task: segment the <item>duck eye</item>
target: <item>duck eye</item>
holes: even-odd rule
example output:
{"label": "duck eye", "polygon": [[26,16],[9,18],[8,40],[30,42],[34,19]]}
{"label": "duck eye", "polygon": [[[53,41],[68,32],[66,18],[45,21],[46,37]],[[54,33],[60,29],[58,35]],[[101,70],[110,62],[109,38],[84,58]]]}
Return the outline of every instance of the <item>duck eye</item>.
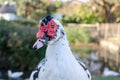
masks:
{"label": "duck eye", "polygon": [[51,24],[51,28],[54,28],[54,24]]}

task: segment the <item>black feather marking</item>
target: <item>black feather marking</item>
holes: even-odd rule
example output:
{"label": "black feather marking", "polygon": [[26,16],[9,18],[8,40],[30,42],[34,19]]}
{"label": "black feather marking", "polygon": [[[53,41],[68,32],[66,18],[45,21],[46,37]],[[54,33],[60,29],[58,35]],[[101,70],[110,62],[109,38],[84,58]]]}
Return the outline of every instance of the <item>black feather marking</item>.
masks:
{"label": "black feather marking", "polygon": [[41,68],[41,66],[39,67],[37,67],[33,70],[38,72],[35,72],[33,76],[33,80],[34,80],[39,77],[38,76],[38,75]]}
{"label": "black feather marking", "polygon": [[78,60],[78,62],[83,68],[86,72],[88,77],[89,79],[90,77],[91,76],[87,73],[87,69],[88,70],[86,66],[84,65]]}
{"label": "black feather marking", "polygon": [[53,19],[54,18],[50,15],[47,16],[42,19],[41,26],[45,26],[49,21]]}
{"label": "black feather marking", "polygon": [[61,30],[62,35],[66,35],[65,34],[64,30]]}
{"label": "black feather marking", "polygon": [[38,78],[39,73],[42,68],[43,73],[44,71],[45,64],[47,60],[46,59],[42,59],[44,60],[41,60],[39,64],[38,63],[37,67],[32,71],[35,72],[32,77],[33,77],[33,80],[36,80],[34,79]]}
{"label": "black feather marking", "polygon": [[85,66],[80,62],[78,63],[84,68],[82,69],[87,70],[87,67]]}

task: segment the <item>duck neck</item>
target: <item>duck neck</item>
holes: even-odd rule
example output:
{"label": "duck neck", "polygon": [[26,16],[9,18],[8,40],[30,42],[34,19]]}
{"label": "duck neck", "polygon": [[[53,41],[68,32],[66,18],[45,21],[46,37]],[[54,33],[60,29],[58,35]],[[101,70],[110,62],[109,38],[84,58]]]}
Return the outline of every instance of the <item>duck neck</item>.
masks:
{"label": "duck neck", "polygon": [[52,59],[56,59],[54,58],[59,56],[57,55],[61,56],[59,55],[65,55],[69,52],[71,52],[71,50],[69,46],[69,43],[65,35],[64,37],[63,37],[58,40],[53,44],[48,45],[46,52],[46,58],[50,59],[48,58]]}

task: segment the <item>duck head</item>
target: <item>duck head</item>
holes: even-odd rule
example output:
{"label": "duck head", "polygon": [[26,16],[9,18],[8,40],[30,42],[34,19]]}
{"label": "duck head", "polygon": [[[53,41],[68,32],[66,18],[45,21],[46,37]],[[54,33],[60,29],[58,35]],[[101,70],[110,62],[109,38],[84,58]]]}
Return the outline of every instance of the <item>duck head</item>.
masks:
{"label": "duck head", "polygon": [[37,31],[36,36],[37,40],[33,46],[34,49],[36,50],[40,48],[45,44],[53,44],[60,38],[65,34],[62,24],[56,19],[55,19],[51,16],[50,15],[45,17],[40,21],[40,26],[38,32]]}

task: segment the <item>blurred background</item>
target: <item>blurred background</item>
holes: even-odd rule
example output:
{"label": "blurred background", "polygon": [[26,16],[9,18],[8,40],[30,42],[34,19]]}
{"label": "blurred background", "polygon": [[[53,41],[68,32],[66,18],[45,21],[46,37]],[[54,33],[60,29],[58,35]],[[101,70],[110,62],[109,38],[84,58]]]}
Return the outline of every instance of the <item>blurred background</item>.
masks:
{"label": "blurred background", "polygon": [[93,77],[92,80],[120,80],[120,75],[119,77],[120,71],[120,0],[0,0],[0,79],[9,79],[11,75],[8,75],[8,70],[11,70],[13,72],[23,72],[23,75],[22,75],[20,80],[24,80],[29,78],[31,72],[39,62],[45,55],[45,51],[47,46],[42,47],[39,51],[35,51],[31,48],[36,40],[36,36],[35,35],[38,30],[39,26],[39,20],[40,20],[45,16],[49,14],[50,14],[54,17],[60,20],[64,27],[72,50],[74,55],[84,62],[87,66],[91,73]]}

